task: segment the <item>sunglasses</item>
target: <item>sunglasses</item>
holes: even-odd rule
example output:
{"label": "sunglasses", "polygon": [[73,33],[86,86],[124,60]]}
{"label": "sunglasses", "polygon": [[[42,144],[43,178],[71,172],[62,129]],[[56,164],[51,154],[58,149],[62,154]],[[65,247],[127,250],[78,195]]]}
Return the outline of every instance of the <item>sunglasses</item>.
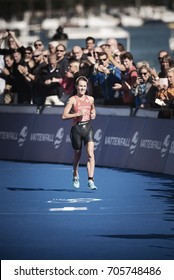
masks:
{"label": "sunglasses", "polygon": [[62,50],[58,49],[55,51],[60,52],[64,52],[66,50]]}
{"label": "sunglasses", "polygon": [[43,57],[47,58],[49,56],[47,55],[43,55]]}
{"label": "sunglasses", "polygon": [[30,55],[32,53],[30,52],[25,52],[26,55]]}
{"label": "sunglasses", "polygon": [[102,61],[106,61],[108,59],[106,58],[101,58],[98,60]]}
{"label": "sunglasses", "polygon": [[33,55],[34,58],[36,58],[40,56],[42,54],[37,54],[39,55]]}
{"label": "sunglasses", "polygon": [[36,44],[34,45],[35,47],[38,46],[42,46],[41,42],[40,44]]}
{"label": "sunglasses", "polygon": [[147,74],[147,72],[142,72],[139,74],[146,76]]}

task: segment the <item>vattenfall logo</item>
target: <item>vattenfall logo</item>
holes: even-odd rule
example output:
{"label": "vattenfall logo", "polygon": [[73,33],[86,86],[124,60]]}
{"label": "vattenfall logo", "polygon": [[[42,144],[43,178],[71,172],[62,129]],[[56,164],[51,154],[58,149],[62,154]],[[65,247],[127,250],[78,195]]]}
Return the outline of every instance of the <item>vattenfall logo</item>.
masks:
{"label": "vattenfall logo", "polygon": [[55,149],[58,149],[60,145],[63,140],[64,134],[64,129],[62,128],[60,128],[57,133],[55,137],[54,145]]}
{"label": "vattenfall logo", "polygon": [[133,154],[137,146],[139,138],[139,132],[137,131],[133,134],[132,138],[121,137],[115,136],[117,137],[111,136],[105,136],[104,144],[106,145],[113,146],[129,148],[131,154]]}
{"label": "vattenfall logo", "polygon": [[28,130],[27,126],[24,126],[21,130],[20,132],[16,131],[0,131],[0,138],[1,140],[5,140],[16,141],[18,143],[19,147],[22,147],[24,143],[26,140],[28,132]]}
{"label": "vattenfall logo", "polygon": [[101,143],[102,135],[102,131],[103,130],[99,129],[95,132],[94,137],[94,150],[96,150],[100,144]]}
{"label": "vattenfall logo", "polygon": [[[57,131],[56,136],[55,134],[47,133],[37,133],[39,132],[34,133],[30,133],[29,137],[29,141],[34,142],[49,142],[54,144],[55,149],[58,149],[63,140],[64,134],[64,130],[65,129],[61,128]],[[14,131],[0,131],[0,139],[5,140],[17,141],[19,147],[22,147],[24,144],[27,138],[28,134],[28,127],[26,126],[24,126],[21,130],[20,132]]]}
{"label": "vattenfall logo", "polygon": [[130,154],[133,154],[134,153],[138,143],[139,138],[139,134],[138,131],[136,131],[133,136],[130,144]]}
{"label": "vattenfall logo", "polygon": [[30,141],[35,142],[42,142],[53,143],[53,144],[56,150],[57,149],[58,149],[60,145],[63,140],[64,134],[64,130],[65,129],[61,128],[57,131],[56,135],[53,133],[45,133],[39,132],[31,133],[30,136]]}
{"label": "vattenfall logo", "polygon": [[167,135],[166,136],[162,144],[161,153],[161,157],[164,157],[167,153],[169,149],[170,141],[171,138],[169,134]]}
{"label": "vattenfall logo", "polygon": [[157,150],[161,153],[161,156],[162,158],[166,156],[168,151],[170,147],[170,141],[171,137],[168,133],[164,139],[164,141],[162,141],[158,139],[153,140],[151,139],[141,139],[140,144],[140,148],[146,149]]}
{"label": "vattenfall logo", "polygon": [[27,126],[24,126],[20,132],[19,135],[18,139],[18,143],[19,147],[22,147],[24,143],[26,140],[28,132],[28,130]]}

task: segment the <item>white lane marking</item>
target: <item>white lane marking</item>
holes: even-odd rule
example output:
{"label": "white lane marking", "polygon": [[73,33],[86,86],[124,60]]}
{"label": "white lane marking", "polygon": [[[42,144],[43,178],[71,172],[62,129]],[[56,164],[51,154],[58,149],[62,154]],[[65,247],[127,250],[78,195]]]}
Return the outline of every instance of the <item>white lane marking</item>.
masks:
{"label": "white lane marking", "polygon": [[87,209],[87,207],[65,207],[61,208],[50,208],[49,211],[53,212],[57,211],[55,212],[60,211],[86,211]]}
{"label": "white lane marking", "polygon": [[49,200],[48,203],[88,203],[101,201],[103,199],[95,198],[72,198],[68,199],[57,199]]}

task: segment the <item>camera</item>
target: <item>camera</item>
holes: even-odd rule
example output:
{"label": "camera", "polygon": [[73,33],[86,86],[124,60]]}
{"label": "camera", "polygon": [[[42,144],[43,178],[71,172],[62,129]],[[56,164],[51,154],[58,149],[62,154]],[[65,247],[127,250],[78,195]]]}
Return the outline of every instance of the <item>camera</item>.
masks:
{"label": "camera", "polygon": [[140,77],[138,77],[138,80],[140,84],[144,83],[143,79]]}

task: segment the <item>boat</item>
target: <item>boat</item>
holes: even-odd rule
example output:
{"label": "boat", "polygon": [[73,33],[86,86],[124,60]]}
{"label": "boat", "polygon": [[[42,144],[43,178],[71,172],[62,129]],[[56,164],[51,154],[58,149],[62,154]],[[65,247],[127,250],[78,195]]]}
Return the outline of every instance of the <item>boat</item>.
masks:
{"label": "boat", "polygon": [[126,27],[139,27],[143,25],[144,24],[144,20],[141,17],[137,16],[130,15],[124,14],[122,13],[120,16],[120,22],[121,26]]}
{"label": "boat", "polygon": [[104,27],[102,26],[109,27],[115,27],[119,25],[120,23],[120,19],[104,13],[102,13],[98,16],[93,14],[91,14],[85,17],[81,17],[75,16],[70,19],[69,23],[71,26],[86,27]]}
{"label": "boat", "polygon": [[173,23],[174,19],[174,12],[172,11],[167,10],[161,14],[161,20],[165,23]]}
{"label": "boat", "polygon": [[65,26],[64,31],[68,36],[69,40],[84,40],[89,36],[94,37],[96,40],[105,41],[109,38],[124,39],[126,40],[126,44],[125,46],[128,51],[130,50],[130,33],[121,27],[106,27],[102,28],[96,27],[66,27]]}
{"label": "boat", "polygon": [[[17,34],[18,38],[25,47],[26,47],[30,45],[32,46],[34,42],[35,41],[40,39],[39,33],[40,31],[40,25],[38,24],[30,24],[30,22],[31,14],[28,12],[26,12],[25,11],[23,20],[20,20],[20,21],[15,18],[12,18],[10,22],[9,20],[6,24],[6,29],[8,29],[15,32]],[[36,34],[37,32],[38,34]],[[32,33],[34,34],[31,34]]]}
{"label": "boat", "polygon": [[44,30],[47,34],[48,38],[51,38],[55,32],[56,28],[61,25],[67,27],[71,27],[88,28],[86,27],[92,28],[90,27],[100,28],[104,26],[107,27],[116,27],[119,23],[120,25],[120,21],[118,18],[114,18],[113,16],[105,14],[106,13],[101,13],[100,16],[90,14],[87,16],[73,16],[70,18],[63,17],[63,16],[59,18],[47,18],[42,21],[41,26],[42,30]]}
{"label": "boat", "polygon": [[0,31],[2,31],[6,29],[7,29],[7,22],[2,18],[0,18]]}

